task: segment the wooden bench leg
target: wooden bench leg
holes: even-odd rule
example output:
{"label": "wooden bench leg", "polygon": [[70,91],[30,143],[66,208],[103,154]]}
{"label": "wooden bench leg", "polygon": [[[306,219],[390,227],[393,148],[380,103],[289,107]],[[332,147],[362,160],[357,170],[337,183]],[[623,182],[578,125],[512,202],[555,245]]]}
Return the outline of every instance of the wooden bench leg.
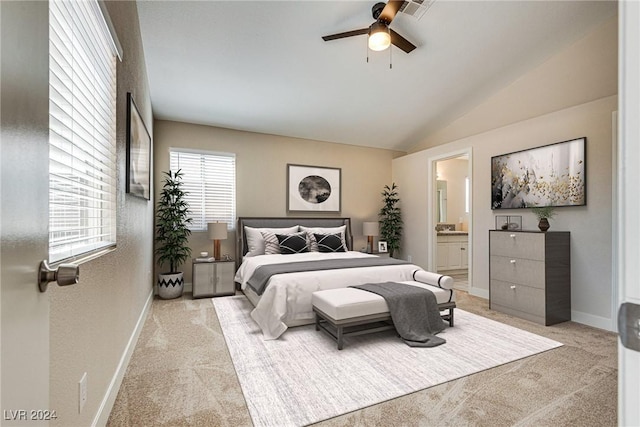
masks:
{"label": "wooden bench leg", "polygon": [[320,322],[320,318],[316,312],[315,315],[315,330],[318,331],[320,330],[320,326],[319,328]]}
{"label": "wooden bench leg", "polygon": [[343,346],[343,328],[342,326],[338,326],[337,329],[337,346],[338,350],[342,350]]}
{"label": "wooden bench leg", "polygon": [[454,308],[450,308],[449,311],[449,321],[450,327],[453,327],[454,325]]}

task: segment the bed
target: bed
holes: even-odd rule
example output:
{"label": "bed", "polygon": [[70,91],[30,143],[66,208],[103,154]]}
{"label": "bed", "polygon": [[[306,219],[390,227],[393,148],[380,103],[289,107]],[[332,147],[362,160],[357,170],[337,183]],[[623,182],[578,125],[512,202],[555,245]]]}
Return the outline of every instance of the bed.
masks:
{"label": "bed", "polygon": [[[346,287],[352,285],[376,282],[392,281],[399,282],[411,280],[415,271],[423,269],[413,264],[407,263],[379,266],[354,267],[316,271],[298,271],[275,274],[268,279],[262,292],[256,291],[249,282],[257,269],[266,265],[285,263],[298,263],[302,261],[320,261],[339,264],[352,262],[366,264],[395,261],[359,252],[353,251],[353,239],[351,231],[351,222],[349,218],[240,218],[238,222],[236,259],[238,263],[235,280],[254,307],[251,316],[261,328],[265,339],[276,339],[286,331],[288,327],[312,324],[314,320],[311,298],[313,291]],[[272,234],[295,234],[295,230],[302,225],[306,231],[315,230],[325,231],[328,235],[338,230],[343,230],[342,234],[347,252],[325,253],[320,252],[296,253],[287,255],[277,254],[269,254],[268,242],[256,243],[260,236],[256,229],[280,230]]]}

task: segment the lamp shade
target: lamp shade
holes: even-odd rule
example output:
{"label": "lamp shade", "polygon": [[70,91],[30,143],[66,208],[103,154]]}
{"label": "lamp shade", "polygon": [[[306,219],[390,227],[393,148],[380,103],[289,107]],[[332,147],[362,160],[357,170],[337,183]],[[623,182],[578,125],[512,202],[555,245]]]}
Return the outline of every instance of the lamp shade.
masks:
{"label": "lamp shade", "polygon": [[387,49],[391,43],[391,39],[388,28],[384,23],[376,22],[370,26],[368,44],[369,48],[374,51],[381,51]]}
{"label": "lamp shade", "polygon": [[363,235],[366,236],[378,236],[379,234],[379,223],[377,222],[364,222],[363,225]]}
{"label": "lamp shade", "polygon": [[223,222],[216,222],[214,223],[208,223],[208,231],[209,239],[214,240],[223,240],[227,239],[227,223]]}

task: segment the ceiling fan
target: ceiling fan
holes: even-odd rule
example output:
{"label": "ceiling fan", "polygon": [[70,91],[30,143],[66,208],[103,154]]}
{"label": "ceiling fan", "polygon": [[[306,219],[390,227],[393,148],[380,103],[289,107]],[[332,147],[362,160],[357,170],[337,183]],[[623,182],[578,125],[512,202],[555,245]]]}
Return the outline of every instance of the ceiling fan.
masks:
{"label": "ceiling fan", "polygon": [[369,38],[368,43],[370,49],[376,51],[381,51],[387,49],[391,43],[405,52],[409,53],[417,47],[389,27],[392,21],[405,1],[403,0],[389,0],[387,4],[380,2],[375,4],[372,8],[372,16],[376,21],[367,28],[366,28],[324,36],[323,35],[322,40],[327,41],[368,34]]}

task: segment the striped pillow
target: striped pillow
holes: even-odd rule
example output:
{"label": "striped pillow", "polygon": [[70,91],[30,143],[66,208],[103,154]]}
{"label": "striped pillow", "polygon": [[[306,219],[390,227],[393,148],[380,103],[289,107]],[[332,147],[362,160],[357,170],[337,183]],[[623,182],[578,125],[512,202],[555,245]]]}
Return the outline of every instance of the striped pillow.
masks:
{"label": "striped pillow", "polygon": [[280,254],[280,248],[278,240],[275,233],[270,232],[266,231],[260,231],[264,241],[264,254],[268,255],[273,254]]}

